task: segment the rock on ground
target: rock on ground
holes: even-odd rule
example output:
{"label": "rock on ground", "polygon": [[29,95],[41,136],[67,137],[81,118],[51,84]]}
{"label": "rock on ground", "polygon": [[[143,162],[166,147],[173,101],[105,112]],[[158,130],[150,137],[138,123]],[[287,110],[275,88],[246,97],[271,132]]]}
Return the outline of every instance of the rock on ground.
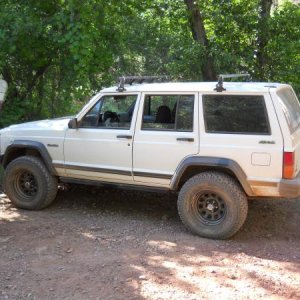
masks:
{"label": "rock on ground", "polygon": [[249,215],[243,229],[230,240],[224,241],[209,240],[195,236],[188,232],[179,220],[176,209],[176,195],[171,195],[78,187],[68,192],[59,192],[56,202],[47,209],[40,211],[27,211],[14,208],[4,194],[0,192],[0,299],[206,299],[300,299],[300,200],[277,200],[273,199],[249,200]]}

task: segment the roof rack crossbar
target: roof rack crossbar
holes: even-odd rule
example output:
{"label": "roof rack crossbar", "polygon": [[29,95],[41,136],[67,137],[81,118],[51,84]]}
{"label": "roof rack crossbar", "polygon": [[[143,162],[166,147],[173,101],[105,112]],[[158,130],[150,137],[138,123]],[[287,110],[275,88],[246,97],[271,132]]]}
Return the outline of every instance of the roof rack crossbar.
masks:
{"label": "roof rack crossbar", "polygon": [[227,78],[236,78],[243,77],[248,78],[248,81],[251,77],[250,74],[245,73],[243,74],[220,74],[218,77],[218,82],[215,89],[217,92],[221,92],[227,90],[223,87],[224,79]]}
{"label": "roof rack crossbar", "polygon": [[165,76],[125,76],[119,77],[118,86],[117,91],[122,92],[126,90],[125,88],[125,84],[133,85],[131,84],[136,83],[138,83],[139,84],[147,82],[147,83],[160,82],[164,82],[169,80],[169,76],[163,75]]}

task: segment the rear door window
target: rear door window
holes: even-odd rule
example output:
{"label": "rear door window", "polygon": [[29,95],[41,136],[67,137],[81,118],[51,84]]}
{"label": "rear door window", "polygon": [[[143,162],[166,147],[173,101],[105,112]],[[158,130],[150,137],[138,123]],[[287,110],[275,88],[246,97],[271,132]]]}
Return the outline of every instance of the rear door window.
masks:
{"label": "rear door window", "polygon": [[144,105],[142,130],[173,131],[180,131],[193,132],[194,100],[194,95],[146,95]]}

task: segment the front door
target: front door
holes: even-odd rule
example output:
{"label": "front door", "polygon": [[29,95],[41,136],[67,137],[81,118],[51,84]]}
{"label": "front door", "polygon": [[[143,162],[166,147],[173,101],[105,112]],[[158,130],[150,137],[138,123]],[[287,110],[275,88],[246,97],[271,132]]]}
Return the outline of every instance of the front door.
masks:
{"label": "front door", "polygon": [[78,129],[68,129],[66,134],[64,147],[66,175],[69,177],[93,180],[102,180],[116,183],[120,181],[129,183],[133,181],[132,172],[132,144],[134,129],[134,122],[136,113],[136,106],[138,95],[128,94],[121,94],[105,95],[100,98],[85,115],[80,121]]}

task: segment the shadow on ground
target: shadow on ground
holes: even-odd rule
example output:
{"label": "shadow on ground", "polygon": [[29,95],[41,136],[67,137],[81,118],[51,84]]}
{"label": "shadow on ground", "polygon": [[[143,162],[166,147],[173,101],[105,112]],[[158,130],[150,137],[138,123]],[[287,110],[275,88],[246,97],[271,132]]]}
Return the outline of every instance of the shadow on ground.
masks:
{"label": "shadow on ground", "polygon": [[60,192],[55,203],[47,209],[37,212],[18,210],[11,207],[7,198],[1,195],[0,226],[0,298],[17,299],[23,298],[48,299],[180,299],[211,299],[219,296],[227,299],[264,297],[277,299],[283,298],[300,299],[300,236],[299,232],[300,218],[300,200],[250,200],[249,205],[249,214],[246,222],[241,231],[231,239],[226,241],[217,241],[200,238],[189,233],[179,220],[176,207],[176,195],[160,194],[92,188],[79,186],[68,192]]}

